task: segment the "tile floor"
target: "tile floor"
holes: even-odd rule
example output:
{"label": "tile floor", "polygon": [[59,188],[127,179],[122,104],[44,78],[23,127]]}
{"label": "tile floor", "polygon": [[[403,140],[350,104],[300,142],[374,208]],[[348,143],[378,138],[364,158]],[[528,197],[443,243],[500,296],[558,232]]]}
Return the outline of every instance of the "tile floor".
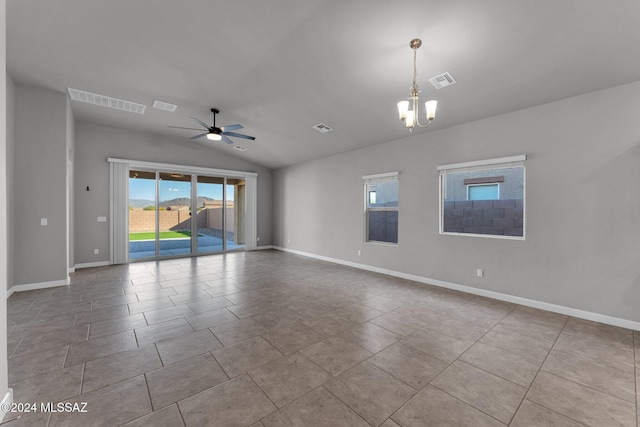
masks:
{"label": "tile floor", "polygon": [[640,334],[631,331],[274,251],[260,251],[80,270],[73,275],[71,286],[12,294],[8,301],[8,336],[9,376],[15,402],[86,402],[86,413],[42,413],[6,414],[5,426],[306,426],[591,426],[637,426]]}

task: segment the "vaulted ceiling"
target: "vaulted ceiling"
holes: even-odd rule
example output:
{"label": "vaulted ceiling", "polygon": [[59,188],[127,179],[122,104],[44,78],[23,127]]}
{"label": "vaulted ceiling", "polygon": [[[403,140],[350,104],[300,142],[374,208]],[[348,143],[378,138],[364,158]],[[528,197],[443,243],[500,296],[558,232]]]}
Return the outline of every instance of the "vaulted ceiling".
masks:
{"label": "vaulted ceiling", "polygon": [[[191,0],[63,0],[59,1],[19,0],[7,2],[7,69],[14,81],[63,92],[70,87],[148,105],[144,116],[72,101],[72,107],[77,120],[170,136],[179,144],[202,143],[274,168],[409,136],[397,117],[396,102],[406,98],[411,84],[413,54],[408,44],[411,39],[419,36],[424,44],[418,51],[418,80],[424,100],[434,98],[439,101],[437,118],[429,130],[419,130],[427,144],[431,131],[600,89],[640,80],[640,3],[636,0],[597,1],[593,0],[408,0],[241,0],[233,1]],[[190,116],[211,121],[210,107],[219,108],[218,125],[243,123],[243,132],[257,137],[255,141],[236,140],[248,149],[242,153],[218,141],[191,142],[192,131],[171,129],[166,126],[194,127]],[[448,70],[458,83],[436,91],[427,79]],[[154,99],[179,105],[175,113],[149,108]],[[311,128],[321,122],[335,129],[322,135]]]}

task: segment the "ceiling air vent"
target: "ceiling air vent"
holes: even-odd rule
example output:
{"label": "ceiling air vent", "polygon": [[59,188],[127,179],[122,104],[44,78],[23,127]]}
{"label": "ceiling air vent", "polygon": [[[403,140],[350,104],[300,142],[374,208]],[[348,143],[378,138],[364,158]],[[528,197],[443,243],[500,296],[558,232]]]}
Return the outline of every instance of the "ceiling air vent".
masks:
{"label": "ceiling air vent", "polygon": [[326,133],[333,130],[332,128],[323,123],[320,123],[312,127],[314,129],[321,133]]}
{"label": "ceiling air vent", "polygon": [[429,82],[437,89],[452,85],[456,83],[456,81],[453,77],[448,71],[444,73],[429,79]]}
{"label": "ceiling air vent", "polygon": [[67,88],[69,95],[72,100],[100,106],[115,109],[122,111],[140,114],[144,114],[146,106],[142,104],[101,95],[71,88]]}
{"label": "ceiling air vent", "polygon": [[177,108],[177,105],[171,104],[166,102],[155,100],[154,101],[151,107],[158,109],[167,111],[171,112],[175,112]]}
{"label": "ceiling air vent", "polygon": [[239,151],[246,151],[246,147],[235,145],[234,144],[233,148]]}

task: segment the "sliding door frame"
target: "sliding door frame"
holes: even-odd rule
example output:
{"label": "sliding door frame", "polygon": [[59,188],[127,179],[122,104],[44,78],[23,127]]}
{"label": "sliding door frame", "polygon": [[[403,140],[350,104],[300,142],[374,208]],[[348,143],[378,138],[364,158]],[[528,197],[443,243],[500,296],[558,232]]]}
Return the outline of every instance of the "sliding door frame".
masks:
{"label": "sliding door frame", "polygon": [[[245,239],[244,250],[254,250],[257,246],[257,173],[251,172],[208,168],[192,166],[161,163],[115,158],[107,158],[110,165],[110,179],[111,183],[110,194],[110,264],[129,263],[128,238],[124,239],[124,232],[128,233],[129,222],[126,213],[126,209],[122,212],[121,206],[128,206],[128,187],[129,171],[139,169],[156,172],[156,198],[158,190],[157,176],[160,171],[168,171],[192,175],[191,193],[192,197],[191,205],[197,202],[197,175],[214,176],[224,178],[223,195],[226,195],[226,184],[228,178],[239,178],[245,180]],[[226,233],[226,197],[224,197],[223,210],[223,233]],[[192,245],[192,252],[189,256],[198,256],[197,241]],[[223,252],[228,252],[226,242],[226,234],[223,234]],[[191,224],[192,236],[194,227],[198,224],[192,219]],[[156,260],[159,259],[159,249],[156,243]],[[122,179],[127,182],[126,189],[122,189]],[[157,238],[158,222],[156,217],[156,242]],[[113,256],[124,252],[127,256]],[[119,176],[126,172],[126,176]],[[121,247],[124,241],[125,247]],[[158,208],[155,213],[158,215]],[[194,203],[194,193],[196,198]],[[193,184],[195,179],[196,185]]]}

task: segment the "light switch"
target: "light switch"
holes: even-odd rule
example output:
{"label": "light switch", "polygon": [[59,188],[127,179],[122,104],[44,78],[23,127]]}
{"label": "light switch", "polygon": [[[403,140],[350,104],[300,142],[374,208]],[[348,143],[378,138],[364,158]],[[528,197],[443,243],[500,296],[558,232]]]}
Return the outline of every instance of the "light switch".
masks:
{"label": "light switch", "polygon": [[48,223],[48,219],[46,218],[41,218],[41,226],[46,226]]}
{"label": "light switch", "polygon": [[97,222],[107,222],[107,217],[105,216],[98,216],[97,218]]}

